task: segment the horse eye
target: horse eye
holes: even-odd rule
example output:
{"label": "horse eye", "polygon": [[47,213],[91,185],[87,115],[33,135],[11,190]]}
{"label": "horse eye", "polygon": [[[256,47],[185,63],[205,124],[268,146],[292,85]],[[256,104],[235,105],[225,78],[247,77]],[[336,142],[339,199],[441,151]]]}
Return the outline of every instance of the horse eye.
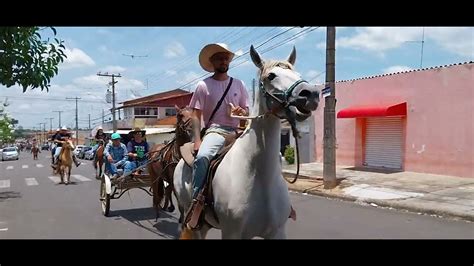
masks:
{"label": "horse eye", "polygon": [[276,74],[272,73],[271,72],[268,76],[268,78],[270,81],[274,79],[275,77],[276,79]]}

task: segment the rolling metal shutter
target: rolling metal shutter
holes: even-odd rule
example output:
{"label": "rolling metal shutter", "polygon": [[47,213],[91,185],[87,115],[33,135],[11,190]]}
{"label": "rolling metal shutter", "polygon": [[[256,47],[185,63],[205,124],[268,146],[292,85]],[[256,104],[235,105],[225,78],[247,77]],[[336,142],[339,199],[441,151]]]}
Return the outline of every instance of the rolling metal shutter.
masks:
{"label": "rolling metal shutter", "polygon": [[366,131],[365,154],[365,165],[371,167],[381,167],[395,169],[402,169],[402,122],[401,117],[377,117],[375,118],[367,118]]}

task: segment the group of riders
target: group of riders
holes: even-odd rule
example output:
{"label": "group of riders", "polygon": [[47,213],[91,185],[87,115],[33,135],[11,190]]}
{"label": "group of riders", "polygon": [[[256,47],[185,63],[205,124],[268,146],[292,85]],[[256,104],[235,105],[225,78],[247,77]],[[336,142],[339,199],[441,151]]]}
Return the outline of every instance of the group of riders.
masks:
{"label": "group of riders", "polygon": [[[100,146],[106,145],[103,151],[103,159],[105,159],[105,167],[107,171],[111,176],[111,179],[115,181],[123,181],[132,174],[134,170],[146,163],[147,156],[146,155],[149,151],[149,146],[144,137],[146,131],[136,128],[130,132],[131,139],[126,146],[121,142],[122,138],[119,133],[113,133],[111,136],[109,141],[101,126],[99,127],[94,137],[96,144],[92,147],[94,167],[97,167],[97,161],[100,159],[97,152]],[[57,129],[56,133],[50,139],[55,145],[52,149],[52,162],[51,167],[56,170],[59,164],[59,160],[62,147],[66,141],[71,140],[71,135],[65,126]],[[77,168],[82,163],[77,159],[76,155],[72,153],[72,158]],[[119,175],[118,169],[123,169],[123,174]]]}

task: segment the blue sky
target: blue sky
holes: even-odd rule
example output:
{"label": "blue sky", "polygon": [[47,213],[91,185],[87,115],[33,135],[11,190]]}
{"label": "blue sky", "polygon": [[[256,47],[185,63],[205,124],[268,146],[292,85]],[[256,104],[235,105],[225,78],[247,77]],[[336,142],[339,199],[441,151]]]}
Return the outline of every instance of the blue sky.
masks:
{"label": "blue sky", "polygon": [[[19,120],[21,126],[28,128],[39,127],[38,123],[46,122],[49,129],[49,117],[53,117],[53,128],[58,126],[58,114],[52,110],[62,110],[61,123],[74,128],[74,101],[66,101],[65,97],[81,97],[79,104],[79,127],[87,127],[89,113],[93,119],[92,124],[98,123],[103,109],[108,110],[112,106],[104,101],[110,78],[96,76],[97,72],[121,73],[116,86],[118,101],[178,88],[193,90],[198,77],[207,73],[199,67],[198,58],[199,51],[204,45],[214,42],[226,42],[237,55],[248,52],[251,43],[255,46],[267,42],[257,49],[264,59],[287,59],[293,45],[297,49],[296,69],[308,81],[319,84],[324,82],[326,29],[325,27],[160,27],[57,27],[58,37],[65,40],[68,58],[59,68],[59,75],[52,79],[50,91],[30,90],[23,94],[18,86],[7,88],[0,86],[0,101],[4,101],[6,96],[10,104],[7,109],[11,116]],[[343,27],[336,30],[336,81],[420,68],[422,27]],[[473,47],[474,32],[472,27],[424,27],[423,67],[442,65],[474,60]],[[230,74],[244,81],[250,91],[257,69],[250,61],[249,54],[245,54],[231,64]],[[122,54],[146,56],[133,58]]]}

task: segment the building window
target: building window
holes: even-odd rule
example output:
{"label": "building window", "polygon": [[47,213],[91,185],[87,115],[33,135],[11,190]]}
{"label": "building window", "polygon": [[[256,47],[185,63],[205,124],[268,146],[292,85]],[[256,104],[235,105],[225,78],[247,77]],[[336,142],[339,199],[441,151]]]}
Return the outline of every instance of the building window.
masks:
{"label": "building window", "polygon": [[176,114],[176,109],[174,108],[167,108],[165,111],[165,116],[175,116]]}
{"label": "building window", "polygon": [[134,110],[134,114],[135,118],[157,118],[157,114],[158,114],[157,108],[149,107],[135,107]]}

